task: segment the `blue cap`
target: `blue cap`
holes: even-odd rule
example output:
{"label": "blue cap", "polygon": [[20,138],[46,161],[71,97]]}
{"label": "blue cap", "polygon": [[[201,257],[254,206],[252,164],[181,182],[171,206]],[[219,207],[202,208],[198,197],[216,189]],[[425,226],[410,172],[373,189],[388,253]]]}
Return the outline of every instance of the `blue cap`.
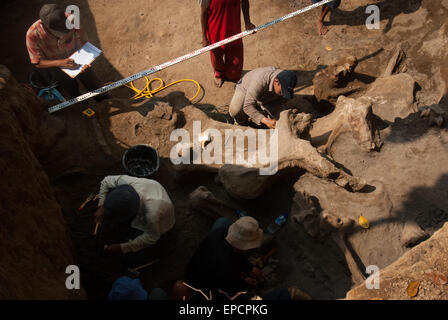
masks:
{"label": "blue cap", "polygon": [[140,198],[138,194],[132,186],[128,185],[120,185],[108,193],[105,200],[104,205],[105,215],[108,219],[112,219],[116,221],[124,221],[129,219],[133,217],[137,214],[140,204]]}
{"label": "blue cap", "polygon": [[122,276],[113,283],[112,288],[108,296],[109,300],[147,300],[148,294],[143,288],[141,283],[139,279],[132,279],[126,276]]}
{"label": "blue cap", "polygon": [[285,71],[281,71],[277,76],[277,80],[278,79],[281,86],[281,92],[283,97],[287,99],[292,99],[294,96],[294,87],[295,87],[297,83],[297,79],[296,74],[294,71],[288,70],[283,70]]}

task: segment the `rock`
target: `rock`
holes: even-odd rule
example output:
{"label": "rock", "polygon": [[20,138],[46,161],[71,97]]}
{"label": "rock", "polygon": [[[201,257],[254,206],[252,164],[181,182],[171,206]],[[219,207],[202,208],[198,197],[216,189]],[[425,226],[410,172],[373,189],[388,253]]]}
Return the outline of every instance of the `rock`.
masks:
{"label": "rock", "polygon": [[333,104],[340,95],[359,90],[359,88],[348,87],[348,83],[353,79],[353,73],[358,63],[357,59],[352,55],[341,60],[337,63],[329,66],[325,69],[316,73],[313,79],[314,90],[314,94],[318,102],[319,101],[327,101]]}
{"label": "rock", "polygon": [[294,132],[299,138],[308,140],[309,135],[309,131],[311,127],[312,115],[308,113],[298,113],[298,110],[294,109],[291,109],[290,113],[288,114],[290,122],[290,126],[293,133]]}
{"label": "rock", "polygon": [[319,213],[315,207],[308,193],[305,190],[301,192],[297,192],[294,196],[293,203],[291,211],[292,216],[292,220],[297,223],[303,225],[306,231],[310,236],[315,237],[319,234],[320,230],[320,217]]}
{"label": "rock", "polygon": [[386,300],[409,299],[406,291],[408,284],[412,281],[421,281],[421,291],[415,299],[437,299],[448,300],[448,291],[445,287],[443,291],[438,287],[428,285],[426,281],[422,278],[427,270],[433,270],[436,264],[439,268],[436,274],[448,275],[448,263],[440,263],[447,260],[448,256],[448,223],[445,223],[443,227],[427,240],[414,247],[390,265],[380,270],[380,289],[374,290],[368,290],[364,283],[354,288],[347,293],[346,299],[352,300],[367,300],[376,297],[380,297]]}
{"label": "rock", "polygon": [[[320,233],[324,234],[335,231],[344,233],[351,231],[346,237],[347,242],[352,246],[354,251],[365,265],[373,264],[382,266],[390,263],[403,254],[404,250],[399,243],[399,237],[404,225],[397,216],[395,217],[392,211],[393,206],[384,183],[377,181],[372,181],[368,184],[375,190],[367,193],[354,193],[338,187],[332,183],[315,177],[309,174],[305,174],[295,183],[294,188],[296,192],[294,199],[293,208],[306,208],[303,194],[310,198],[317,199],[320,209],[316,213],[305,215],[310,222],[304,219],[302,223],[306,231],[311,235],[315,236]],[[360,215],[365,216],[371,223],[370,228],[366,230],[357,225],[353,225],[353,221],[357,221]],[[382,235],[386,232],[393,235],[393,241],[390,237],[386,238]]]}
{"label": "rock", "polygon": [[435,104],[433,104],[433,105],[422,108],[421,111],[420,116],[423,118],[428,118],[429,120],[429,126],[436,125],[441,128],[445,122],[446,124],[446,122],[448,118],[448,110],[447,112],[448,107],[447,105]]}
{"label": "rock", "polygon": [[337,101],[335,109],[332,113],[315,121],[310,132],[312,146],[318,146],[321,151],[327,153],[339,135],[345,132],[350,132],[362,149],[368,152],[380,147],[382,144],[379,133],[375,126],[375,123],[372,112],[372,103],[366,99],[353,99],[340,96]]}
{"label": "rock", "polygon": [[415,81],[409,74],[405,73],[379,78],[372,84],[364,96],[373,103],[373,113],[381,118],[393,123],[396,117],[404,118],[413,113],[418,111],[414,104],[414,99]]}
{"label": "rock", "polygon": [[409,222],[406,222],[403,230],[400,237],[400,242],[402,246],[407,247],[416,245],[427,238],[428,234],[419,227],[416,222],[412,221],[407,221]]}
{"label": "rock", "polygon": [[265,275],[268,276],[275,271],[273,267],[269,265],[265,266],[262,270]]}
{"label": "rock", "polygon": [[343,234],[349,233],[352,229],[354,226],[355,222],[353,219],[345,217],[342,218],[323,210],[322,214],[322,218],[320,227],[322,230],[325,226],[331,228],[333,232],[334,231],[340,232]]}
{"label": "rock", "polygon": [[219,175],[216,175],[214,178],[214,183],[218,186],[222,186],[222,183],[220,179]]}
{"label": "rock", "polygon": [[401,65],[405,58],[405,53],[403,49],[401,44],[398,44],[395,49],[394,53],[389,61],[389,62],[383,74],[383,78],[384,77],[390,76],[395,73],[399,73]]}
{"label": "rock", "polygon": [[275,176],[261,175],[260,176],[259,169],[255,168],[246,168],[248,167],[229,165],[227,164],[219,169],[219,176],[222,183],[227,192],[233,197],[237,199],[255,199],[270,187],[275,182]]}
{"label": "rock", "polygon": [[208,216],[214,220],[215,220],[221,217],[225,217],[232,221],[235,220],[234,210],[226,205],[225,203],[219,200],[204,186],[200,186],[193,191],[193,192],[189,194],[189,204],[192,210],[196,211]]}

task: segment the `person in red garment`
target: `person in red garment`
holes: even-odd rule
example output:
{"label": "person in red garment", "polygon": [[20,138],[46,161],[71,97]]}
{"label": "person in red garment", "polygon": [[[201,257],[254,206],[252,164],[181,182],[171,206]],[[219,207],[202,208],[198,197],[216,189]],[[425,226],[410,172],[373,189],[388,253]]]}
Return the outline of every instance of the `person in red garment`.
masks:
{"label": "person in red garment", "polygon": [[[247,31],[256,27],[251,23],[249,13],[249,0],[198,0],[201,7],[202,42],[204,47],[232,36],[241,32],[241,12],[242,10]],[[215,85],[220,88],[225,80],[234,82],[238,82],[241,77],[243,62],[243,43],[241,38],[235,41],[210,51],[211,61],[215,74]]]}

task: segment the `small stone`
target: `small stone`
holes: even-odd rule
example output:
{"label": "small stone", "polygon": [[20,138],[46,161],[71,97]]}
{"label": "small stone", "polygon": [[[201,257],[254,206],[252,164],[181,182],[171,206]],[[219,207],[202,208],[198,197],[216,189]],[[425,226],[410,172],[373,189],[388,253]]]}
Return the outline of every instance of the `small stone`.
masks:
{"label": "small stone", "polygon": [[279,262],[279,260],[275,258],[271,257],[268,259],[268,263],[273,264],[278,264]]}
{"label": "small stone", "polygon": [[222,184],[221,180],[218,174],[214,177],[214,182],[217,186],[221,186]]}
{"label": "small stone", "polygon": [[268,276],[269,275],[274,272],[274,268],[273,267],[268,265],[269,266],[265,266],[262,270],[264,274]]}

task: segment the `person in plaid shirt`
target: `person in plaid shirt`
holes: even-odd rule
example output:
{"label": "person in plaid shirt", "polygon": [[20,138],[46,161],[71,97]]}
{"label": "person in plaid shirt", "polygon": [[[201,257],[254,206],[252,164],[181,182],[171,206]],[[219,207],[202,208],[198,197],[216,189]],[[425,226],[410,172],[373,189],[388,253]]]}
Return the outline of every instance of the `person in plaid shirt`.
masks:
{"label": "person in plaid shirt", "polygon": [[[26,36],[26,43],[31,63],[37,68],[42,69],[50,73],[50,78],[57,80],[66,97],[70,99],[80,95],[78,84],[76,80],[64,73],[60,68],[76,69],[78,66],[70,56],[84,45],[88,40],[86,33],[81,29],[68,29],[66,26],[66,20],[71,18],[65,12],[65,7],[54,4],[45,4],[40,11],[40,20],[36,21],[28,30]],[[86,65],[77,77],[90,92],[102,86],[94,72]],[[107,94],[94,97],[98,102],[108,97]]]}

